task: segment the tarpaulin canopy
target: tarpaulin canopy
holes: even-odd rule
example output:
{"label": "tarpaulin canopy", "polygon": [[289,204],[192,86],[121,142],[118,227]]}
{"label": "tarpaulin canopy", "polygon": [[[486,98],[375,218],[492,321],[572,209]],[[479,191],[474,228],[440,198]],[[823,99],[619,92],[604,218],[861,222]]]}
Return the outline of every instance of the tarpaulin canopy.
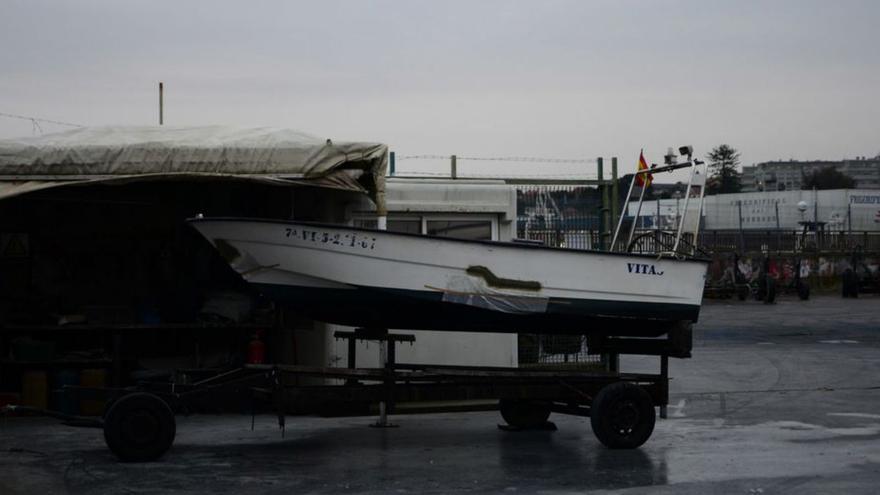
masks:
{"label": "tarpaulin canopy", "polygon": [[282,185],[304,184],[365,192],[384,210],[384,178],[387,166],[387,146],[379,143],[335,142],[288,129],[262,128],[236,128],[220,126],[185,127],[163,126],[111,126],[107,127],[90,127],[41,136],[0,140],[0,199],[28,192],[72,183],[125,182],[146,180],[205,179],[222,179],[247,180]]}

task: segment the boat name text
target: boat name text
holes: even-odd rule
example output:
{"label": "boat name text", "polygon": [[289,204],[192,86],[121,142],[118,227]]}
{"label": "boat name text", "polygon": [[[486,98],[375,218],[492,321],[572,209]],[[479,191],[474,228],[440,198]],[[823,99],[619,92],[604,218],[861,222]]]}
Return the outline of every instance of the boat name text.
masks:
{"label": "boat name text", "polygon": [[662,276],[664,272],[656,269],[655,265],[651,264],[627,263],[628,272],[631,273]]}
{"label": "boat name text", "polygon": [[325,244],[340,245],[350,247],[358,247],[372,250],[375,246],[376,238],[365,235],[360,235],[353,233],[347,233],[343,234],[317,230],[301,229],[287,227],[285,230],[285,237],[290,238],[296,238],[315,243]]}

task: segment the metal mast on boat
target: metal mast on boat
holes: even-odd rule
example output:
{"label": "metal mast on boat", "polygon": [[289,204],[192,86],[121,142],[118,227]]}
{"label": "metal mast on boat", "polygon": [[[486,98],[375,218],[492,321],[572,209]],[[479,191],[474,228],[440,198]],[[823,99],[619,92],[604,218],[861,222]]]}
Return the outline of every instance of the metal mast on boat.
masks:
{"label": "metal mast on boat", "polygon": [[[691,255],[695,253],[701,214],[704,202],[707,168],[705,162],[693,159],[693,146],[683,146],[678,149],[681,155],[687,156],[687,162],[677,163],[677,157],[670,148],[664,158],[665,166],[657,167],[655,163],[649,168],[637,171],[634,175],[649,174],[686,168],[691,168],[685,199],[684,211],[679,219],[673,247],[671,251],[667,253],[661,252],[660,255],[667,254],[674,257],[679,255],[678,249],[684,230],[684,225],[687,215],[688,206],[693,186],[698,185],[700,189],[699,198],[698,220],[693,230],[693,244],[687,254]],[[633,236],[644,199],[644,195],[647,188],[647,181],[643,181],[637,207],[626,243],[620,251],[626,252],[630,250]],[[615,250],[625,216],[621,214],[609,249]],[[637,178],[634,176],[626,196],[627,205]],[[700,175],[699,183],[695,184],[695,178]],[[702,174],[698,171],[698,167],[702,167]]]}

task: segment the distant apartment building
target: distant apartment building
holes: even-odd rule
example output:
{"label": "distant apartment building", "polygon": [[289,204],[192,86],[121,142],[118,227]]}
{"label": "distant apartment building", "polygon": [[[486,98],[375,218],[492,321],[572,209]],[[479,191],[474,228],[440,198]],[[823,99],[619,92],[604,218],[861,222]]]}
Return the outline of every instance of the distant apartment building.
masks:
{"label": "distant apartment building", "polygon": [[855,180],[858,189],[875,189],[880,188],[880,155],[873,158],[860,157],[839,161],[775,161],[759,163],[751,166],[744,166],[741,179],[742,192],[800,190],[804,179],[815,171],[829,167],[832,167]]}

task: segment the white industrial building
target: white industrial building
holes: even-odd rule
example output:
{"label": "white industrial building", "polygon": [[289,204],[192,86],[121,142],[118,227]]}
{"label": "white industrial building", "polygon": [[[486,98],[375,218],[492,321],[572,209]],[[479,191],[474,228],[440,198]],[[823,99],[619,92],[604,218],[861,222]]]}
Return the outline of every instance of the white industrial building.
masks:
{"label": "white industrial building", "polygon": [[[705,197],[702,218],[704,230],[754,229],[777,229],[788,230],[799,229],[802,221],[825,222],[826,229],[863,231],[868,230],[880,230],[880,189],[840,189],[819,191],[803,190],[771,191],[714,195]],[[647,200],[642,206],[638,222],[639,228],[669,228],[684,212],[685,199],[674,199]],[[696,214],[698,200],[691,198],[687,214],[692,219]],[[630,216],[636,215],[637,202],[630,202],[627,211]]]}

